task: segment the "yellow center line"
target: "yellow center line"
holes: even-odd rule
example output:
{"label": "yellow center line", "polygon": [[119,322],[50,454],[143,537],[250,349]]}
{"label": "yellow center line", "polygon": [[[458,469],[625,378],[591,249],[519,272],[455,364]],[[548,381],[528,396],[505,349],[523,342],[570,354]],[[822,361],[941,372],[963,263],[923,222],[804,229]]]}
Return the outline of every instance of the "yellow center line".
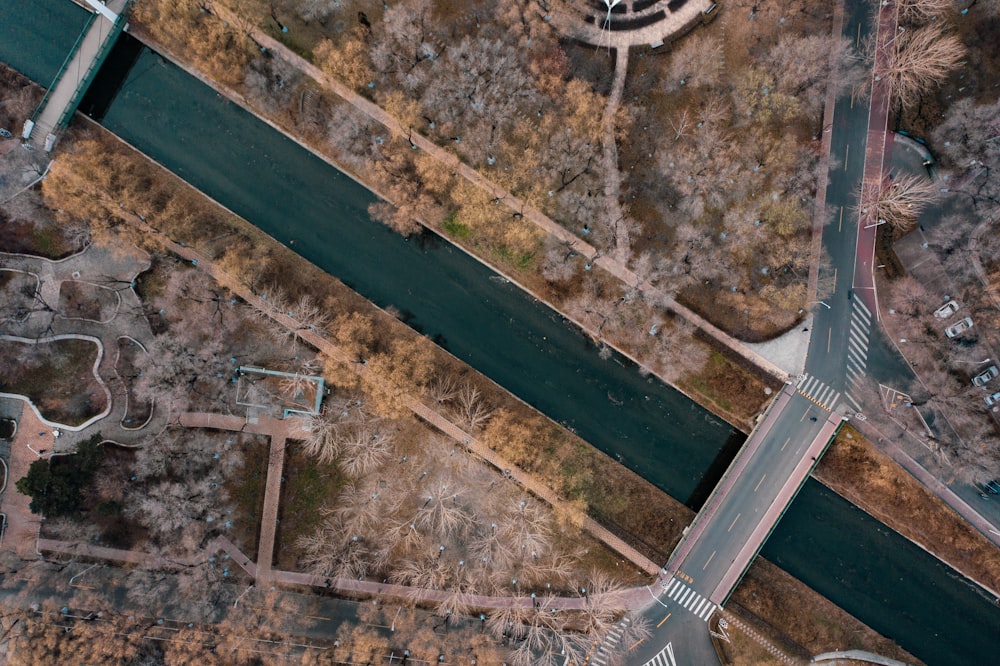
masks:
{"label": "yellow center line", "polygon": [[849,153],[849,144],[847,144],[845,152],[844,171],[846,171],[848,167]]}
{"label": "yellow center line", "polygon": [[713,552],[708,559],[703,567],[703,570],[705,570],[714,557],[717,551],[713,551]]}
{"label": "yellow center line", "polygon": [[838,272],[838,267],[834,267],[834,280],[833,278],[834,285],[834,289],[836,288],[836,284]]}
{"label": "yellow center line", "polygon": [[802,417],[800,418],[800,422],[803,422],[808,415],[811,409],[811,407],[809,407],[804,413]]}
{"label": "yellow center line", "polygon": [[[655,626],[659,629],[671,616],[673,614],[668,612],[664,618]],[[638,643],[635,644],[638,645]]]}
{"label": "yellow center line", "polygon": [[782,445],[781,450],[782,451],[784,450],[787,445],[790,441],[790,437],[788,438],[787,438],[785,443]]}
{"label": "yellow center line", "polygon": [[828,331],[828,342],[827,351],[829,355],[831,349],[832,335],[832,326]]}
{"label": "yellow center line", "polygon": [[754,490],[754,492],[758,492],[757,491],[762,484],[763,482],[766,477],[766,473],[765,473],[760,480]]}
{"label": "yellow center line", "polygon": [[839,221],[838,226],[838,231],[839,233],[842,229],[843,214],[844,210],[843,206],[841,206],[840,209]]}
{"label": "yellow center line", "polygon": [[859,21],[857,32],[856,43],[856,47],[860,47],[860,40],[861,24]]}
{"label": "yellow center line", "polygon": [[727,532],[731,531],[733,527],[739,519],[741,517],[741,513],[739,513],[734,519],[727,530]]}

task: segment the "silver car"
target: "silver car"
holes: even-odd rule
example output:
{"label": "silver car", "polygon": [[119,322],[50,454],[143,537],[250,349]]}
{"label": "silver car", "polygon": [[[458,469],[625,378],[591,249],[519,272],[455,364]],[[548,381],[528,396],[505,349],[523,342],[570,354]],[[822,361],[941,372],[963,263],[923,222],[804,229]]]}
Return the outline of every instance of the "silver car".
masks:
{"label": "silver car", "polygon": [[972,383],[976,386],[983,387],[993,379],[997,377],[1000,372],[995,365],[992,365],[972,378]]}
{"label": "silver car", "polygon": [[985,397],[985,402],[988,407],[992,407],[1000,403],[1000,392],[997,392]]}
{"label": "silver car", "polygon": [[946,328],[944,332],[948,338],[953,338],[973,327],[973,320],[969,317],[965,317],[954,324]]}

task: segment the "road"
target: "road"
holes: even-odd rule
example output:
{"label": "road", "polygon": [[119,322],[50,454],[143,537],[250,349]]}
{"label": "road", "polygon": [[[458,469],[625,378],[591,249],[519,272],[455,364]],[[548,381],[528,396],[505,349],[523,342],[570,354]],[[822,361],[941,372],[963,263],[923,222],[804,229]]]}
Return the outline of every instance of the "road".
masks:
{"label": "road", "polygon": [[[718,662],[709,638],[707,625],[716,607],[724,603],[744,571],[740,561],[750,562],[774,524],[762,516],[782,512],[802,482],[796,479],[805,467],[810,472],[844,414],[861,410],[852,386],[866,374],[870,341],[878,319],[871,277],[875,229],[860,217],[857,205],[862,179],[875,177],[871,155],[865,175],[867,146],[872,137],[884,144],[884,104],[877,95],[874,110],[865,100],[855,99],[849,91],[837,97],[831,126],[829,179],[826,191],[826,207],[830,221],[822,231],[822,248],[831,258],[831,268],[819,274],[821,300],[813,303],[814,321],[804,372],[787,387],[749,441],[727,476],[734,476],[714,507],[706,503],[706,524],[693,523],[687,549],[681,543],[651,594],[650,605],[643,611],[654,629],[653,636],[635,649],[629,663],[647,666],[684,666]],[[870,32],[866,6],[855,0],[846,2],[841,33],[858,45]],[[749,448],[752,439],[760,439],[755,450]],[[875,167],[882,167],[880,154]]]}

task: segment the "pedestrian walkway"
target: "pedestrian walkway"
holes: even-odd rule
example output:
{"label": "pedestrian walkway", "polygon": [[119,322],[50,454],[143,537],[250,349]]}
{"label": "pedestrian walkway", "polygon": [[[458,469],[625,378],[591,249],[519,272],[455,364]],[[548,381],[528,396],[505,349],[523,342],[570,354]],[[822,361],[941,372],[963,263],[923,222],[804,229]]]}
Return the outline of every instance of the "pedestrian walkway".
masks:
{"label": "pedestrian walkway", "polygon": [[197,413],[190,412],[179,415],[178,424],[190,428],[206,428],[267,435],[270,439],[267,472],[265,484],[257,558],[253,574],[258,583],[265,584],[271,580],[273,555],[274,551],[285,456],[286,445],[288,438],[301,438],[306,436],[299,418],[277,419],[266,415],[260,416],[252,422],[243,417],[210,413]]}
{"label": "pedestrian walkway", "polygon": [[[406,136],[415,148],[422,150],[442,164],[448,173],[454,173],[489,194],[491,200],[498,201],[558,241],[566,244],[590,263],[608,272],[630,288],[637,288],[653,302],[661,303],[664,309],[687,321],[713,339],[721,346],[728,348],[762,370],[784,381],[790,376],[784,370],[712,324],[637,275],[616,257],[600,255],[596,249],[531,205],[461,161],[456,155],[415,131],[377,105],[356,93],[340,81],[326,73],[259,29],[250,28],[250,36],[268,51],[281,58],[365,115],[389,129],[396,136]],[[228,97],[250,109],[250,105],[238,94],[223,88],[216,82],[200,77],[207,84],[226,93]],[[212,9],[220,18],[233,24],[242,24],[235,15],[224,7],[215,4]],[[597,339],[604,340],[600,334],[575,321],[579,326]],[[182,61],[178,55],[164,51],[173,61]],[[692,0],[687,5],[695,7],[704,0]],[[303,144],[306,149],[315,152],[314,148]]]}
{"label": "pedestrian walkway", "polygon": [[714,7],[712,0],[629,0],[619,3],[609,11],[604,0],[598,0],[587,7],[582,4],[566,6],[552,2],[549,7],[551,14],[545,17],[568,38],[596,46],[616,49],[637,46],[650,46],[655,48],[686,33],[694,26],[711,18],[710,8]]}
{"label": "pedestrian walkway", "polygon": [[817,378],[806,373],[800,375],[796,385],[797,392],[824,409],[832,412],[842,394],[835,390]]}
{"label": "pedestrian walkway", "polygon": [[38,459],[41,453],[49,454],[53,448],[54,438],[51,428],[44,426],[31,409],[22,409],[16,434],[11,444],[10,454],[7,460],[7,485],[0,499],[0,510],[5,515],[6,521],[0,546],[4,550],[15,552],[22,559],[32,559],[36,557],[35,543],[40,525],[40,517],[30,512],[30,498],[18,492],[15,486],[17,481],[27,475],[31,463]]}
{"label": "pedestrian walkway", "polygon": [[[357,363],[338,346],[318,332],[302,328],[297,321],[282,312],[277,311],[245,285],[231,278],[210,259],[189,247],[177,244],[134,215],[131,222],[165,247],[204,271],[244,300],[282,325],[297,331],[302,340],[333,359],[339,360],[359,374],[366,371],[366,366]],[[554,507],[564,503],[566,512],[572,515],[574,510],[549,488],[498,455],[484,443],[436,411],[414,398],[409,398],[408,405],[413,413],[517,482],[541,499]],[[660,566],[589,517],[583,515],[581,528],[645,572],[652,575],[660,571]],[[265,432],[259,429],[269,427],[263,417],[258,424],[244,424],[241,417],[211,414],[198,416],[186,415],[180,417],[179,423],[191,427],[211,427],[249,432]],[[288,426],[289,420],[276,420]]]}
{"label": "pedestrian walkway", "polygon": [[671,579],[662,581],[660,598],[665,597],[680,607],[690,612],[706,623],[718,607],[686,584],[677,577],[672,577]]}
{"label": "pedestrian walkway", "polygon": [[852,301],[852,308],[848,350],[847,369],[848,390],[845,397],[856,411],[861,411],[859,401],[852,396],[850,391],[859,385],[865,375],[871,333],[872,319],[871,312],[858,297]]}
{"label": "pedestrian walkway", "polygon": [[[149,268],[149,256],[133,246],[121,245],[116,247],[89,245],[81,251],[58,261],[32,255],[0,253],[0,268],[34,276],[37,281],[32,309],[28,317],[20,321],[5,323],[4,332],[38,341],[50,338],[74,337],[97,340],[102,351],[96,373],[108,394],[108,408],[104,416],[81,428],[72,428],[44,420],[46,429],[59,428],[63,434],[48,448],[57,452],[73,451],[77,443],[100,431],[105,440],[131,447],[166,426],[166,411],[153,405],[149,420],[137,428],[127,424],[128,412],[128,388],[117,372],[119,340],[129,340],[147,350],[153,342],[153,335],[134,287],[137,276]],[[63,283],[75,282],[113,291],[118,299],[113,315],[103,322],[64,316],[60,311],[60,293]]]}
{"label": "pedestrian walkway", "polygon": [[624,652],[623,648],[628,649],[628,645],[623,646],[619,645],[625,633],[632,622],[632,617],[627,615],[609,630],[603,642],[599,643],[587,660],[600,666],[605,666],[612,659],[614,655]]}
{"label": "pedestrian walkway", "polygon": [[32,141],[36,146],[49,151],[53,148],[57,135],[65,126],[76,109],[90,84],[124,26],[126,21],[121,15],[132,0],[108,0],[100,5],[90,0],[96,12],[88,22],[81,37],[74,46],[74,51],[70,53],[42,101],[32,120],[26,123],[22,138]]}
{"label": "pedestrian walkway", "polygon": [[652,658],[646,662],[643,666],[678,666],[673,653],[672,643],[668,643],[663,649]]}

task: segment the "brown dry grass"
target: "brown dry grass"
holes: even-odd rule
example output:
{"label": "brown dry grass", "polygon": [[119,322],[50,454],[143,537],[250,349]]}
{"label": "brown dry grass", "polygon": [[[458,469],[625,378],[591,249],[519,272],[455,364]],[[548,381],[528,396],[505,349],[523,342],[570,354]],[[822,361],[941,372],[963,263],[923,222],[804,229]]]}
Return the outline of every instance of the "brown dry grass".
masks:
{"label": "brown dry grass", "polygon": [[932,493],[887,456],[879,451],[856,430],[848,426],[842,429],[838,437],[823,458],[816,472],[817,479],[901,534],[916,542],[961,572],[993,590],[1000,589],[1000,559],[995,546]]}

